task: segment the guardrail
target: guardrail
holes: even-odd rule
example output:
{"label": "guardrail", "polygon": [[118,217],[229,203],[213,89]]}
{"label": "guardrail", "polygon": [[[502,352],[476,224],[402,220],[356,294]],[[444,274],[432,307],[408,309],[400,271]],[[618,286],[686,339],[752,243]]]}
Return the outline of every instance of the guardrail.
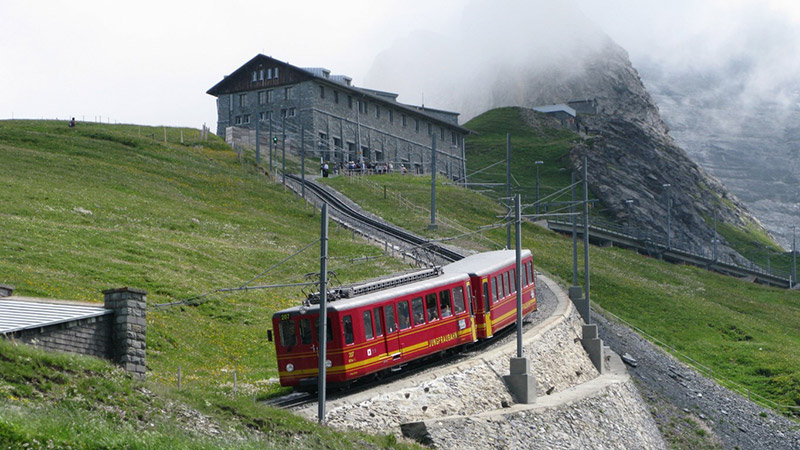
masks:
{"label": "guardrail", "polygon": [[[589,233],[590,239],[609,242],[615,245],[628,248],[632,248],[649,255],[670,261],[690,264],[725,274],[740,277],[754,277],[755,281],[778,287],[790,288],[792,280],[789,272],[777,269],[767,270],[753,263],[749,267],[731,262],[722,262],[708,249],[698,249],[694,246],[681,240],[672,239],[668,247],[666,236],[621,225],[601,219],[589,218]],[[573,224],[571,219],[548,219],[548,227],[556,232],[571,233]],[[576,230],[578,234],[583,235],[583,219],[579,217],[576,221]]]}

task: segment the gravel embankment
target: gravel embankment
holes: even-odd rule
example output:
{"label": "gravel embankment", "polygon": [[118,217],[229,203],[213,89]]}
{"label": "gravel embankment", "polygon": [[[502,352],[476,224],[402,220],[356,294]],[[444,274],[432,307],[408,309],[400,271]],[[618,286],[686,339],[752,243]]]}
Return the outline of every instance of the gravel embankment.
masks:
{"label": "gravel embankment", "polygon": [[599,327],[601,339],[619,355],[628,353],[637,360],[637,367],[628,367],[628,372],[635,381],[666,438],[681,443],[687,443],[686,437],[674,436],[670,424],[695,422],[700,425],[687,432],[703,436],[705,430],[710,430],[709,443],[718,442],[725,449],[800,449],[800,425],[756,404],[702,375],[644,339],[629,328],[594,312],[593,318]]}

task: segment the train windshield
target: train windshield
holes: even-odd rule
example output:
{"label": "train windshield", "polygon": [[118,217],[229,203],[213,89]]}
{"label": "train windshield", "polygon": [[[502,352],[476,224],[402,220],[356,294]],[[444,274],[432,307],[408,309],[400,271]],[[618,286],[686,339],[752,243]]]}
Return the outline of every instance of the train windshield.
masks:
{"label": "train windshield", "polygon": [[295,322],[291,320],[284,320],[279,323],[280,341],[282,346],[286,347],[290,347],[296,345],[297,339],[295,328]]}
{"label": "train windshield", "polygon": [[310,319],[306,318],[302,318],[299,323],[299,329],[300,333],[301,343],[305,345],[308,345],[312,343],[312,329]]}

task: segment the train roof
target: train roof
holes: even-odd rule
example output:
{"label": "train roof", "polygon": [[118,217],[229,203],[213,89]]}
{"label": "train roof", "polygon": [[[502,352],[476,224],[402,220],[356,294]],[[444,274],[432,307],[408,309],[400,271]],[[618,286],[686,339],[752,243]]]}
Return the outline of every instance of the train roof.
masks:
{"label": "train roof", "polygon": [[[340,299],[328,302],[328,310],[343,311],[352,309],[375,303],[393,298],[405,296],[420,291],[431,289],[440,286],[468,279],[468,274],[452,272],[431,278],[412,283],[351,298]],[[301,306],[296,306],[274,313],[276,315],[295,312],[299,312]],[[309,312],[318,312],[319,308],[319,303],[303,307]]]}
{"label": "train roof", "polygon": [[[452,273],[467,273],[474,276],[480,276],[489,274],[506,267],[515,263],[516,259],[516,250],[499,250],[472,255],[442,267],[445,274]],[[521,259],[531,257],[531,252],[527,249],[521,249]]]}

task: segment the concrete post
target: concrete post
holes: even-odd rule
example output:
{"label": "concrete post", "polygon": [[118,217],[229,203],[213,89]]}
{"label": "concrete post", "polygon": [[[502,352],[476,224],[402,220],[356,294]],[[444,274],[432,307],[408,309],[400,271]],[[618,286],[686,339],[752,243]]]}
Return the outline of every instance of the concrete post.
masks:
{"label": "concrete post", "polygon": [[132,373],[135,378],[143,381],[146,376],[146,360],[145,356],[146,344],[146,291],[139,289],[127,287],[104,290],[105,308],[114,310],[115,317],[111,330],[113,352],[112,359],[127,371]]}

